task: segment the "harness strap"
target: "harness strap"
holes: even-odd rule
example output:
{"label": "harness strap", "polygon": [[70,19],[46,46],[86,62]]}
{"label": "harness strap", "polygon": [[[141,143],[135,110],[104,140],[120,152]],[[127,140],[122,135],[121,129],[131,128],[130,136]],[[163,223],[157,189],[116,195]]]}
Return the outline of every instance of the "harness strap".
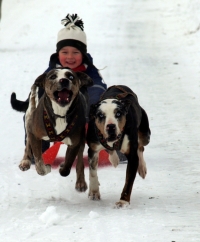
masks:
{"label": "harness strap", "polygon": [[75,124],[78,117],[78,115],[76,114],[71,123],[66,126],[66,129],[59,134],[57,135],[53,126],[49,119],[48,115],[46,110],[44,108],[43,113],[43,118],[45,127],[47,134],[50,139],[51,142],[60,141],[61,141],[68,136],[71,131],[73,128]]}

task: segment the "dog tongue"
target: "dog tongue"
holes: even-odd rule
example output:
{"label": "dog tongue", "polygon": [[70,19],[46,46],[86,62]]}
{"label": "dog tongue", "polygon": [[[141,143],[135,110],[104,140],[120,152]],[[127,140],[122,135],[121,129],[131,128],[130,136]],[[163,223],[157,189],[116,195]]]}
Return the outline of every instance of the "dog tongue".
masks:
{"label": "dog tongue", "polygon": [[67,99],[69,96],[69,91],[65,89],[61,90],[63,91],[58,92],[58,95],[60,99]]}

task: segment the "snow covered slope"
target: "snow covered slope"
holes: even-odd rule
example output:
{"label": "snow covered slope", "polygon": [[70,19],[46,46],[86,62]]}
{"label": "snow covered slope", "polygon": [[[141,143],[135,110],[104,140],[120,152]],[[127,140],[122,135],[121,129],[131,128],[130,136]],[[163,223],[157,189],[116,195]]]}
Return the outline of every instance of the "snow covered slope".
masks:
{"label": "snow covered slope", "polygon": [[[124,0],[94,0],[77,1],[3,0],[2,7],[2,18],[0,24],[0,56],[1,84],[0,107],[1,114],[0,123],[1,144],[0,181],[0,242],[36,241],[41,242],[76,242],[101,241],[117,242],[121,241],[136,242],[196,242],[200,241],[200,144],[200,67],[200,54],[199,41],[200,13],[198,0],[170,0],[166,1],[154,0]],[[36,172],[34,166],[27,172],[22,172],[17,168],[23,154],[24,144],[23,115],[12,110],[9,101],[11,92],[15,91],[20,99],[26,99],[33,81],[46,69],[50,56],[55,50],[57,32],[61,27],[60,20],[68,14],[76,12],[84,20],[88,41],[88,50],[93,56],[95,65],[100,69],[105,82],[109,85],[126,83],[138,95],[139,101],[148,113],[152,132],[151,143],[146,147],[144,155],[147,164],[148,174],[144,181],[137,175],[133,189],[130,207],[122,209],[114,209],[114,204],[119,198],[124,184],[126,165],[120,165],[116,168],[108,167],[99,170],[99,176],[102,201],[88,201],[87,192],[79,194],[75,190],[75,170],[66,178],[61,177],[57,169],[45,177],[40,177]],[[87,182],[89,177],[87,167],[86,172]]]}

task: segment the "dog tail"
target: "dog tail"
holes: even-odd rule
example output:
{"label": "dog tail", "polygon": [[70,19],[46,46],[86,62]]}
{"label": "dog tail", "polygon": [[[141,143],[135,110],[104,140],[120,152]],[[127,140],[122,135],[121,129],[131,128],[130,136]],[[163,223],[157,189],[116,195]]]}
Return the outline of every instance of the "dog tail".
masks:
{"label": "dog tail", "polygon": [[10,98],[11,105],[13,109],[20,112],[24,112],[25,113],[28,108],[29,103],[29,99],[28,99],[25,101],[21,101],[16,99],[16,93],[13,92],[11,95],[11,100]]}

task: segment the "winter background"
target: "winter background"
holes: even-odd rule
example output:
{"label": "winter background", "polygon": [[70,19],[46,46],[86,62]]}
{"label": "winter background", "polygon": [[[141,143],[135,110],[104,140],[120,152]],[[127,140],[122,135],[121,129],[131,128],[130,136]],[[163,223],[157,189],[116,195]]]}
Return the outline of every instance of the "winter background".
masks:
{"label": "winter background", "polygon": [[[0,24],[0,81],[1,85],[0,108],[1,116],[0,121],[1,151],[0,174],[0,242],[28,241],[51,242],[107,241],[112,242],[126,241],[131,242],[200,242],[200,135],[200,113],[199,109],[200,97],[200,9],[198,0],[170,0],[166,1],[156,0],[84,0],[63,1],[19,0],[2,0],[2,18]],[[24,144],[23,114],[13,111],[10,105],[10,96],[13,91],[17,92],[17,97],[22,100],[26,99],[33,81],[47,68],[50,55],[55,51],[57,33],[62,26],[59,21],[69,13],[78,13],[84,22],[88,40],[88,52],[92,54],[95,65],[99,68],[108,86],[115,84],[126,84],[137,94],[141,105],[148,113],[152,134],[150,144],[146,147],[144,155],[148,170],[147,177],[143,181],[137,174],[132,193],[130,207],[115,210],[114,205],[120,197],[125,178],[126,165],[120,164],[116,169],[110,166],[99,169],[100,190],[102,199],[98,201],[89,201],[87,192],[79,193],[75,191],[75,168],[67,178],[59,176],[58,169],[53,169],[51,173],[44,177],[37,175],[34,165],[26,173],[19,170],[18,165],[23,156]],[[89,181],[88,168],[85,168],[86,180]]]}

